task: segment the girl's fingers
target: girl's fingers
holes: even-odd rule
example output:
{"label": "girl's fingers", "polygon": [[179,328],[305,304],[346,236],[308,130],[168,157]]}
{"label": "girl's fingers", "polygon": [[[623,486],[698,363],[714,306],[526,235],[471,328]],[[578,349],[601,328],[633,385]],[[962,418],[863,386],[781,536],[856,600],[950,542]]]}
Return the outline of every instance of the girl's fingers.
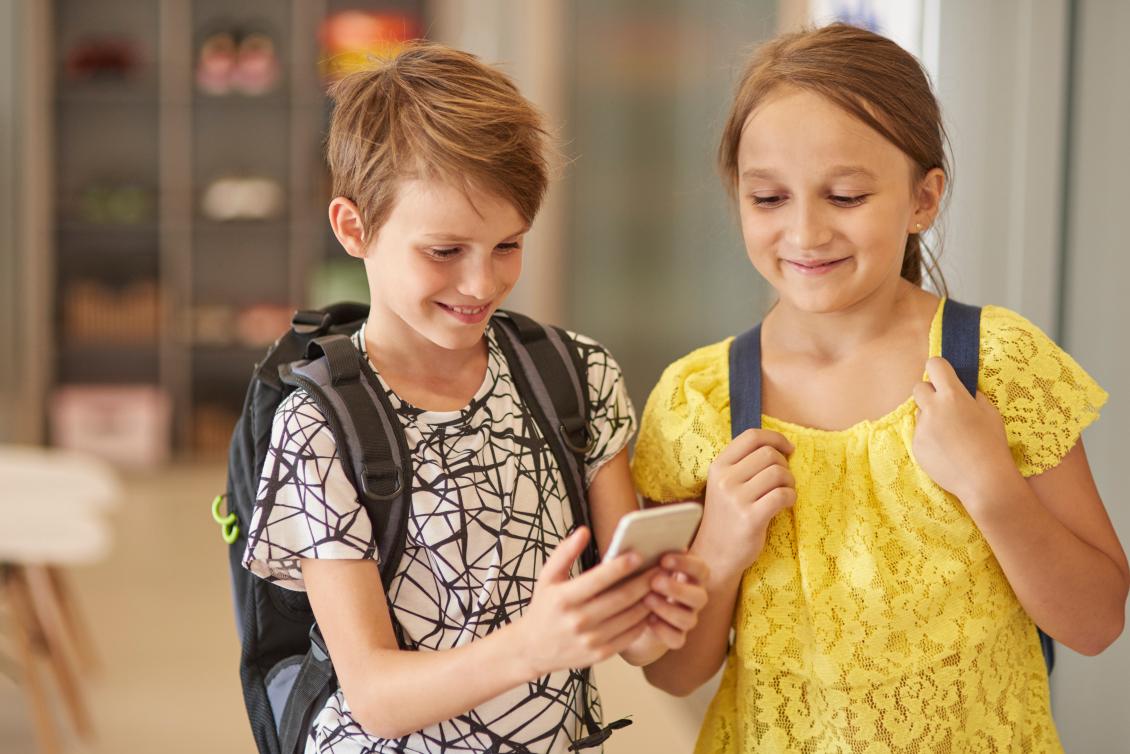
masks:
{"label": "girl's fingers", "polygon": [[912,393],[914,400],[920,409],[926,406],[936,394],[936,388],[929,382],[924,381],[915,384]]}
{"label": "girl's fingers", "polygon": [[786,437],[779,433],[762,429],[747,429],[731,441],[716,458],[716,462],[726,466],[735,464],[759,448],[765,446],[773,447],[786,456],[792,452],[793,447]]}
{"label": "girl's fingers", "polygon": [[777,449],[770,446],[762,446],[737,463],[731,468],[730,472],[735,480],[744,483],[755,477],[765,469],[775,466],[788,467],[787,457]]}
{"label": "girl's fingers", "polygon": [[679,649],[683,647],[686,641],[687,632],[680,630],[669,624],[658,616],[653,614],[648,621],[648,628],[658,637],[662,644],[670,649]]}
{"label": "girl's fingers", "polygon": [[930,382],[937,391],[944,392],[950,392],[965,391],[952,366],[946,359],[939,357],[931,357],[926,363],[926,372]]}
{"label": "girl's fingers", "polygon": [[743,485],[744,494],[750,500],[759,501],[773,490],[780,488],[795,488],[795,478],[787,467],[779,465],[774,465],[764,469]]}
{"label": "girl's fingers", "polygon": [[705,588],[694,583],[680,581],[675,574],[661,573],[650,580],[651,592],[660,598],[694,610],[701,610],[706,604],[708,597]]}
{"label": "girl's fingers", "polygon": [[603,659],[623,651],[640,637],[648,627],[650,611],[645,604],[641,603],[622,616],[618,616],[615,624],[610,620],[602,629],[600,634],[592,634],[589,640],[596,651],[599,659]]}

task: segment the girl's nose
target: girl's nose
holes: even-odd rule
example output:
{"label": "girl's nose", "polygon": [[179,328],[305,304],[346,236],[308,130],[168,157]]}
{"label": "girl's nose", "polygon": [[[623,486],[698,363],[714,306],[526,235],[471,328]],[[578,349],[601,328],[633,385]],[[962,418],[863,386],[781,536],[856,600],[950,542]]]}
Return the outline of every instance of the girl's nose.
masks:
{"label": "girl's nose", "polygon": [[827,222],[821,208],[810,203],[798,203],[794,207],[787,236],[789,243],[799,250],[806,250],[818,248],[826,244],[831,240],[832,234],[830,226]]}

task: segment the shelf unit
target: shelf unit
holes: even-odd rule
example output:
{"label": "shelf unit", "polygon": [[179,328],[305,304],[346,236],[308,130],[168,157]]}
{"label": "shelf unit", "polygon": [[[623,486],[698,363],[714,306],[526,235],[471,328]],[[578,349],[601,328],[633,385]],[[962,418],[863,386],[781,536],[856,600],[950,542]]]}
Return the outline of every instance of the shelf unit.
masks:
{"label": "shelf unit", "polygon": [[[110,421],[136,403],[130,390],[157,391],[161,400],[145,402],[161,416],[133,416],[132,433],[149,432],[160,452],[145,455],[150,461],[175,455],[216,456],[224,452],[254,363],[285,328],[293,308],[326,303],[318,294],[337,263],[324,217],[329,188],[322,151],[329,106],[318,67],[324,53],[317,34],[324,19],[350,10],[406,16],[416,28],[427,28],[423,0],[244,0],[237,4],[215,0],[55,0],[51,15],[55,73],[53,94],[54,256],[54,349],[49,368],[48,412],[52,438],[72,442],[76,425],[97,432],[98,416],[61,414],[59,404],[75,407],[74,394],[87,391]],[[209,78],[210,87],[200,85],[201,50],[219,39],[246,51],[231,78]],[[264,81],[263,39],[274,52],[278,80],[256,92],[247,82]],[[346,267],[346,276],[364,276],[358,264]],[[130,461],[128,444],[118,459]],[[51,400],[65,391],[67,402]]]}

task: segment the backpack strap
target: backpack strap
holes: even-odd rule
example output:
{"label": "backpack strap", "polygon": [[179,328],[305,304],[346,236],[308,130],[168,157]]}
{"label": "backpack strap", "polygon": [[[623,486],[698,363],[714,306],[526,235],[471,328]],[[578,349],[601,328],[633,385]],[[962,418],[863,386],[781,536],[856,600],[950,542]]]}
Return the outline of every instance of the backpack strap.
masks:
{"label": "backpack strap", "polygon": [[[761,427],[761,398],[762,386],[760,334],[761,323],[732,340],[729,358],[731,433],[734,438],[744,430]],[[942,331],[942,355],[953,367],[959,379],[972,396],[976,396],[979,368],[980,328],[981,308],[947,299],[943,306]],[[1037,627],[1041,649],[1049,676],[1054,666],[1054,640]]]}
{"label": "backpack strap", "polygon": [[[591,434],[588,428],[587,380],[582,381],[583,362],[568,336],[557,328],[543,325],[523,315],[512,312],[501,312],[490,321],[501,349],[509,364],[517,387],[547,442],[562,473],[575,524],[592,527],[584,480],[584,455],[591,445]],[[592,567],[600,560],[594,537],[581,557],[584,570]]]}
{"label": "backpack strap", "polygon": [[[979,368],[980,328],[981,308],[948,299],[944,303],[942,327],[942,357],[950,362],[962,383],[972,396],[976,397]],[[1048,675],[1054,670],[1055,658],[1055,643],[1051,637],[1037,627],[1038,636]]]}
{"label": "backpack strap", "polygon": [[[499,311],[491,321],[497,340],[510,367],[516,385],[548,444],[562,474],[575,525],[584,525],[593,531],[584,478],[585,455],[592,448],[594,437],[587,423],[592,410],[589,404],[585,363],[573,340],[560,328],[543,325],[526,316],[511,311]],[[632,724],[630,719],[618,719],[605,726],[600,726],[593,713],[590,698],[591,667],[580,670],[582,720],[589,734],[573,741],[568,748],[572,751],[601,746],[614,731]],[[586,570],[600,562],[594,534],[581,557],[582,568]]]}
{"label": "backpack strap", "polygon": [[[338,334],[316,337],[307,347],[306,360],[279,367],[282,382],[306,390],[328,421],[346,473],[369,516],[379,557],[382,583],[387,593],[404,551],[411,508],[411,459],[401,427],[385,392],[348,335]],[[329,654],[316,623],[310,629],[311,644],[301,664],[278,726],[282,754],[297,754],[301,751],[314,714],[334,691],[336,677]],[[400,627],[394,620],[399,645],[405,645]]]}

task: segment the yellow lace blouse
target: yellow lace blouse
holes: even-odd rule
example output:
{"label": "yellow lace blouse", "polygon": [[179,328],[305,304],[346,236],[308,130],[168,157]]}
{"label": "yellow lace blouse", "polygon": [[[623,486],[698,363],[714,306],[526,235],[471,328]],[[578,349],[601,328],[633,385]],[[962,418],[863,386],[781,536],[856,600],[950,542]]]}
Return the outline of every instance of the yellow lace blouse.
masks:
{"label": "yellow lace blouse", "polygon": [[[764,552],[744,576],[734,621],[735,638],[720,688],[707,713],[696,753],[919,754],[938,752],[1063,752],[1050,716],[1047,679],[1034,625],[1021,607],[984,538],[958,501],[933,483],[911,458],[916,406],[910,398],[888,415],[839,431],[823,431],[763,417],[763,427],[783,433],[797,448],[789,461],[799,495],[795,506],[773,519]],[[979,386],[1001,411],[1017,467],[1028,477],[1054,467],[1075,444],[1082,429],[1095,419],[1107,395],[1071,358],[1025,318],[1001,307],[983,308]],[[709,464],[730,440],[728,354],[730,339],[692,352],[667,368],[647,402],[633,464],[634,480],[644,497],[663,502],[701,497]],[[940,355],[941,304],[930,329],[930,354]]]}

